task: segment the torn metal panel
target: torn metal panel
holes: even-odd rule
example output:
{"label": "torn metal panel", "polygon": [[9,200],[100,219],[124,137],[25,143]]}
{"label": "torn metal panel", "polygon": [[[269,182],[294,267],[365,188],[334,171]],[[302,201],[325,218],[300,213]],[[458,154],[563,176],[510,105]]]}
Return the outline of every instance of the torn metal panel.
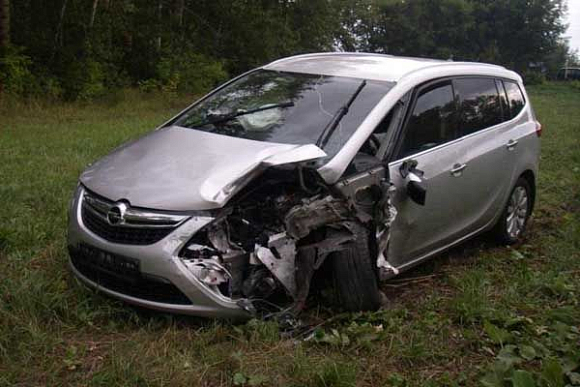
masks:
{"label": "torn metal panel", "polygon": [[296,270],[299,274],[296,278],[297,291],[294,304],[292,305],[291,312],[295,314],[299,313],[303,309],[310,290],[311,280],[316,268],[317,253],[315,249],[312,249],[304,251],[300,251],[296,258]]}
{"label": "torn metal panel", "polygon": [[292,239],[287,237],[286,233],[284,232],[270,237],[268,241],[268,247],[256,245],[254,253],[256,258],[264,264],[281,283],[292,296],[296,296],[296,271],[295,267],[296,247],[296,242]]}
{"label": "torn metal panel", "polygon": [[388,171],[382,165],[342,180],[335,185],[340,192],[356,210],[356,216],[359,221],[366,223],[377,219],[377,203],[379,203],[379,217],[380,215],[382,201],[385,197],[388,190]]}
{"label": "torn metal panel", "polygon": [[[344,245],[348,243],[353,241],[354,237],[353,233],[347,230],[343,230],[337,229],[327,233],[327,237],[322,241],[302,246],[299,249],[300,252],[306,252],[311,250],[317,252],[319,257],[325,257],[332,252],[339,251],[345,248]],[[321,264],[322,259],[319,259],[320,263],[317,263],[317,269]]]}
{"label": "torn metal panel", "polygon": [[397,215],[397,210],[392,204],[392,198],[395,193],[396,188],[389,182],[386,169],[382,166],[371,169],[366,172],[341,181],[336,186],[340,191],[349,201],[357,211],[357,218],[364,223],[372,221],[376,224],[377,258],[376,262],[379,269],[380,278],[385,278],[398,274],[397,269],[390,265],[385,255],[388,250],[391,226]]}
{"label": "torn metal panel", "polygon": [[318,159],[326,157],[326,153],[316,146],[312,144],[307,145],[293,146],[285,145],[286,149],[273,147],[264,149],[247,162],[243,163],[238,162],[225,166],[219,171],[209,176],[203,183],[200,188],[200,193],[203,198],[208,201],[219,205],[223,205],[237,192],[262,172],[269,167],[290,164],[294,164]]}
{"label": "torn metal panel", "polygon": [[382,281],[390,278],[399,274],[399,270],[395,267],[390,264],[386,259],[383,252],[380,252],[377,261],[377,266],[379,269],[379,277]]}
{"label": "torn metal panel", "polygon": [[397,215],[397,211],[394,205],[392,205],[392,199],[395,195],[396,189],[393,185],[390,185],[384,198],[379,207],[380,213],[380,222],[377,227],[377,231],[376,235],[378,255],[377,260],[377,266],[379,269],[379,276],[382,281],[398,274],[399,273],[398,269],[391,265],[385,256],[389,245],[391,232],[391,227]]}

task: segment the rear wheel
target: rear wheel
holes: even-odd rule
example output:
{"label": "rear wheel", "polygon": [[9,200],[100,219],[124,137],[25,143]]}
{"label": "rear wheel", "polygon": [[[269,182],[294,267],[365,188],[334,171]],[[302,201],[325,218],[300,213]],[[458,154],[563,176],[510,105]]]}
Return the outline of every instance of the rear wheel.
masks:
{"label": "rear wheel", "polygon": [[369,235],[367,230],[363,226],[356,225],[353,229],[355,235],[355,239],[346,249],[334,253],[329,257],[331,262],[334,286],[336,291],[338,300],[342,308],[348,311],[360,311],[377,310],[381,304],[381,299],[379,290],[377,277],[369,247]]}
{"label": "rear wheel", "polygon": [[533,196],[532,195],[532,188],[526,179],[520,177],[517,181],[511,193],[505,208],[495,228],[495,233],[499,243],[510,244],[516,243],[520,238],[524,232],[529,218],[531,214]]}

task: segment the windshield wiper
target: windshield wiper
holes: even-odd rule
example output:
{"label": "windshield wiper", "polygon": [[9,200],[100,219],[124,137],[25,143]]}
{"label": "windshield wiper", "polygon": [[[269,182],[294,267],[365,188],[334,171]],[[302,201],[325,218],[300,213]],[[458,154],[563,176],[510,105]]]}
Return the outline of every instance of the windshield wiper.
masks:
{"label": "windshield wiper", "polygon": [[348,113],[350,107],[354,101],[358,96],[362,90],[366,85],[366,80],[363,80],[356,90],[349,99],[346,104],[339,108],[338,110],[327,125],[319,137],[316,143],[317,147],[323,148],[327,143],[330,137],[333,133],[340,123],[341,119]]}
{"label": "windshield wiper", "polygon": [[198,124],[193,124],[194,127],[202,127],[207,125],[220,123],[229,121],[237,117],[241,116],[255,113],[276,108],[285,108],[294,106],[294,102],[287,102],[283,103],[275,104],[249,110],[241,111],[224,115],[219,116],[219,115],[212,119],[207,120],[202,122]]}

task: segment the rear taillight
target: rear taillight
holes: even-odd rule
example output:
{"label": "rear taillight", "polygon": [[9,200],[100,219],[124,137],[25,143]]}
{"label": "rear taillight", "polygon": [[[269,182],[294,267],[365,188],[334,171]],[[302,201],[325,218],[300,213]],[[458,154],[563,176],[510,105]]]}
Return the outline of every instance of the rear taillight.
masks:
{"label": "rear taillight", "polygon": [[535,122],[536,126],[536,133],[538,137],[541,137],[542,131],[542,124],[538,121]]}

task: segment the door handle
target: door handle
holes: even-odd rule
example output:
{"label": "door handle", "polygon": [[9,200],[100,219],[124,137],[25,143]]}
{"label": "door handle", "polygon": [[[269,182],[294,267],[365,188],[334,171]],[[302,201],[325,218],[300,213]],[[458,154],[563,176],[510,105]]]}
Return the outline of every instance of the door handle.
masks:
{"label": "door handle", "polygon": [[511,139],[507,142],[506,147],[507,149],[511,151],[512,150],[517,146],[518,142],[519,141]]}
{"label": "door handle", "polygon": [[451,175],[455,176],[453,177],[457,177],[461,176],[462,172],[466,167],[467,166],[466,164],[462,164],[456,163],[450,171]]}

